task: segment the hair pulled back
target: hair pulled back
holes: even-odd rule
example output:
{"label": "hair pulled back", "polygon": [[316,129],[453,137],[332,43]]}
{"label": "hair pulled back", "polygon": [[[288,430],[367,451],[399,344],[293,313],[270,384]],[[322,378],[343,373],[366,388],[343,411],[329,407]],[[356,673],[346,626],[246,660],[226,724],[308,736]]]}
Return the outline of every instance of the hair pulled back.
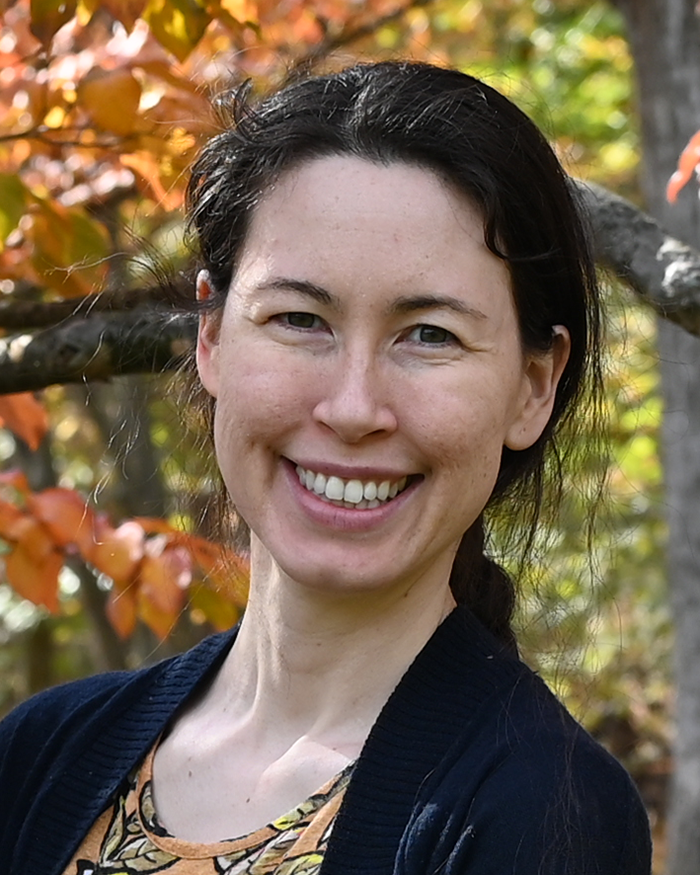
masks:
{"label": "hair pulled back", "polygon": [[[340,72],[298,80],[251,107],[244,89],[219,106],[226,128],[205,146],[193,169],[187,195],[190,225],[199,249],[200,265],[209,272],[213,308],[222,306],[238,262],[256,204],[282,173],[310,159],[332,155],[349,155],[384,164],[402,162],[429,168],[463,192],[481,212],[486,246],[508,265],[524,351],[546,351],[552,348],[554,325],[565,325],[571,336],[571,352],[557,389],[552,415],[540,438],[531,447],[516,452],[504,447],[498,480],[488,506],[489,513],[508,495],[509,505],[518,504],[519,517],[527,519],[525,546],[530,547],[543,499],[547,456],[554,462],[549,479],[561,485],[560,454],[554,438],[584,391],[599,388],[599,311],[595,272],[572,186],[540,131],[512,102],[486,84],[461,72],[410,61],[355,65]],[[456,601],[469,607],[506,645],[516,646],[510,622],[516,598],[512,578],[484,552],[485,531],[483,513],[462,539],[449,581]]]}

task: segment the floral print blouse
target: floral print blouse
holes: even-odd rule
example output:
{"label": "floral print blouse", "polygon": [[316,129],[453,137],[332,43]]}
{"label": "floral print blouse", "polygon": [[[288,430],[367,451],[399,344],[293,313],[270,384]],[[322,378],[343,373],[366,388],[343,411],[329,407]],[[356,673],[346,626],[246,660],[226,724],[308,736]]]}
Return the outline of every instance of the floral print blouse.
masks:
{"label": "floral print blouse", "polygon": [[301,804],[264,827],[242,837],[206,844],[187,841],[171,836],[158,820],[152,798],[152,769],[155,745],[138,770],[133,773],[125,789],[95,822],[64,871],[64,875],[130,875],[165,872],[169,875],[317,875],[336,816],[352,773],[353,762]]}

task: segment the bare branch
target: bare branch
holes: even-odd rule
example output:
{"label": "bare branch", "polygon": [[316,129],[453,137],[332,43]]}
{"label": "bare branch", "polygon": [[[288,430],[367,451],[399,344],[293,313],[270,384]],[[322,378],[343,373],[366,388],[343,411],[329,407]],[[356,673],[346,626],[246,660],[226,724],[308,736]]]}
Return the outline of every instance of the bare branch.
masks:
{"label": "bare branch", "polygon": [[[10,142],[18,140],[34,140],[52,146],[70,146],[82,148],[99,148],[112,149],[118,146],[126,138],[115,135],[108,137],[94,138],[94,128],[87,125],[78,127],[51,128],[46,125],[37,125],[24,130],[0,135],[0,143]],[[90,141],[85,141],[79,138],[82,133],[90,133]],[[70,139],[69,135],[77,135],[79,139]]]}
{"label": "bare branch", "polygon": [[155,285],[142,288],[112,289],[78,298],[72,298],[53,301],[31,300],[32,296],[39,298],[43,290],[37,287],[23,286],[21,290],[21,296],[4,296],[0,304],[0,329],[12,331],[24,331],[55,326],[62,322],[76,317],[87,318],[98,313],[113,313],[133,310],[151,304],[156,305],[173,299],[178,294],[176,290],[177,276],[159,286]]}
{"label": "bare branch", "polygon": [[78,382],[85,380],[108,380],[117,375],[133,373],[155,373],[178,367],[191,351],[196,332],[196,322],[191,316],[175,316],[165,311],[150,307],[143,307],[126,313],[114,314],[93,314],[86,318],[75,318],[47,330],[0,340],[0,394],[40,389],[52,384]]}
{"label": "bare branch", "polygon": [[598,186],[576,183],[589,214],[594,237],[595,256],[597,261],[610,269],[633,289],[641,299],[653,307],[656,312],[679,325],[692,334],[700,336],[700,252],[667,234],[656,221],[630,202]]}

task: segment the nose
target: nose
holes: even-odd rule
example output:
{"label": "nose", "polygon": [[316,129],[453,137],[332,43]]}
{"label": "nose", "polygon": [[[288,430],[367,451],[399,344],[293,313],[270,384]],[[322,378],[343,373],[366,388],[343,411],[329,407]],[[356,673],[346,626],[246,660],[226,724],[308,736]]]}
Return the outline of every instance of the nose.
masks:
{"label": "nose", "polygon": [[330,368],[322,382],[322,396],[313,411],[313,419],[332,430],[345,442],[351,444],[357,443],[367,436],[392,433],[397,427],[397,418],[387,399],[383,380],[379,377],[377,363],[370,354],[338,356],[334,367]]}

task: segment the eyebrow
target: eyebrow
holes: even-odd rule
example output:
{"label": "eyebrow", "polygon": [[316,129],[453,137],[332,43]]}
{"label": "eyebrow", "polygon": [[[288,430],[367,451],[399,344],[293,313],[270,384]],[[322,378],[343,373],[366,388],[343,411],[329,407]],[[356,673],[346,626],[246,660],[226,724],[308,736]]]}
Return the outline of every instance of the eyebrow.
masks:
{"label": "eyebrow", "polygon": [[462,301],[451,296],[433,295],[404,296],[396,300],[391,307],[392,312],[400,314],[432,309],[448,309],[463,315],[482,320],[489,318],[478,308],[469,306]]}
{"label": "eyebrow", "polygon": [[338,299],[325,289],[318,285],[309,281],[282,277],[275,277],[257,286],[260,291],[273,290],[288,290],[295,291],[309,297],[322,304],[339,308],[340,304]]}
{"label": "eyebrow", "polygon": [[[391,313],[400,315],[418,311],[422,311],[434,309],[448,309],[463,315],[482,320],[488,319],[487,315],[477,308],[469,306],[457,298],[450,296],[424,294],[415,296],[402,296],[392,303],[390,309]],[[283,277],[275,277],[260,284],[257,288],[262,291],[269,290],[291,290],[307,296],[322,304],[341,309],[341,304],[338,298],[322,287],[309,281]]]}

